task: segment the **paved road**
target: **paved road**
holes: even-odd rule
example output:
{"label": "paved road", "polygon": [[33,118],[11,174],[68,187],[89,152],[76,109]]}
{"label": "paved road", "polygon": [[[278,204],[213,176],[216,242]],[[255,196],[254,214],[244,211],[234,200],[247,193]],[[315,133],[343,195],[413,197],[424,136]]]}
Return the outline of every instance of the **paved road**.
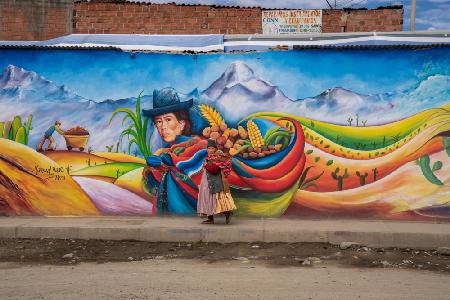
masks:
{"label": "paved road", "polygon": [[312,267],[275,267],[263,263],[232,261],[209,263],[201,260],[181,259],[170,260],[162,259],[104,264],[86,263],[72,266],[36,265],[31,266],[10,262],[0,263],[1,285],[0,299],[140,299],[319,299],[446,299],[450,299],[450,276],[442,273],[417,270],[368,268],[345,268],[331,265],[323,266],[319,264]]}

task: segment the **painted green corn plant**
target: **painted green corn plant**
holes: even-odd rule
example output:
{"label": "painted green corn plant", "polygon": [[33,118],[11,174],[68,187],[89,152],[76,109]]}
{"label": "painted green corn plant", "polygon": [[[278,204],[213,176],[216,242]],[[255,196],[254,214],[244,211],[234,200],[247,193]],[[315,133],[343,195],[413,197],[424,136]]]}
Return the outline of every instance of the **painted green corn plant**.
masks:
{"label": "painted green corn plant", "polygon": [[140,104],[142,91],[138,96],[136,101],[135,112],[127,108],[117,108],[112,114],[110,118],[109,123],[111,123],[115,116],[119,114],[124,114],[122,121],[122,127],[127,120],[131,121],[130,125],[121,132],[119,138],[119,142],[121,143],[124,136],[129,137],[128,152],[134,143],[143,157],[146,158],[153,154],[152,153],[150,142],[151,135],[152,131],[148,132],[148,128],[149,118],[141,116],[141,109]]}

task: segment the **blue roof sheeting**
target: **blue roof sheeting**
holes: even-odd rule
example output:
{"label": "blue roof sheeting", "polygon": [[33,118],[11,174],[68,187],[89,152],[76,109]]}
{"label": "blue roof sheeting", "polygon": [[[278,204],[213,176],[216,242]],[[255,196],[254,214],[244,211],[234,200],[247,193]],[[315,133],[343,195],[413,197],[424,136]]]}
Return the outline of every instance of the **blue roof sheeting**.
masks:
{"label": "blue roof sheeting", "polygon": [[377,33],[355,33],[313,34],[268,36],[259,34],[253,35],[223,35],[219,34],[201,35],[156,35],[134,34],[74,34],[43,41],[0,41],[0,47],[52,48],[89,49],[94,48],[105,49],[116,49],[126,51],[151,51],[174,52],[205,52],[218,51],[222,52],[243,51],[264,51],[272,49],[330,48],[393,47],[450,45],[450,31],[443,31],[415,33],[405,32]]}

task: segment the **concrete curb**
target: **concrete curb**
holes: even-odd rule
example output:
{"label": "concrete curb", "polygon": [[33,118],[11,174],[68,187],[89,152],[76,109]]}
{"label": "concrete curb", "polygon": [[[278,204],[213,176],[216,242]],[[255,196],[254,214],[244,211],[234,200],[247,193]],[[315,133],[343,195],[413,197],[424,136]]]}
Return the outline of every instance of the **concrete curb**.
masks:
{"label": "concrete curb", "polygon": [[155,218],[133,217],[101,217],[97,218],[61,217],[52,218],[36,217],[2,217],[0,221],[0,238],[38,238],[124,240],[135,240],[155,242],[217,242],[222,243],[245,242],[283,242],[287,243],[304,242],[319,242],[337,244],[344,242],[355,242],[372,247],[390,247],[424,249],[431,249],[450,246],[450,223],[435,223],[413,222],[358,220],[317,220],[279,219],[252,219],[234,218],[231,225],[225,226],[220,219],[220,224],[210,225],[201,225],[199,218]]}

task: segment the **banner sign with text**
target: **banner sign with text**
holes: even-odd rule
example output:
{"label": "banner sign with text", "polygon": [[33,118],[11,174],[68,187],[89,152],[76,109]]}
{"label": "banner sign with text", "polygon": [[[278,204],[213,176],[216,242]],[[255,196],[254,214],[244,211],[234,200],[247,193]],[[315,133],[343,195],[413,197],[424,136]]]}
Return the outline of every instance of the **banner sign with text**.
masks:
{"label": "banner sign with text", "polygon": [[262,20],[263,34],[294,34],[316,32],[321,32],[322,22],[322,10],[270,10],[262,12]]}

